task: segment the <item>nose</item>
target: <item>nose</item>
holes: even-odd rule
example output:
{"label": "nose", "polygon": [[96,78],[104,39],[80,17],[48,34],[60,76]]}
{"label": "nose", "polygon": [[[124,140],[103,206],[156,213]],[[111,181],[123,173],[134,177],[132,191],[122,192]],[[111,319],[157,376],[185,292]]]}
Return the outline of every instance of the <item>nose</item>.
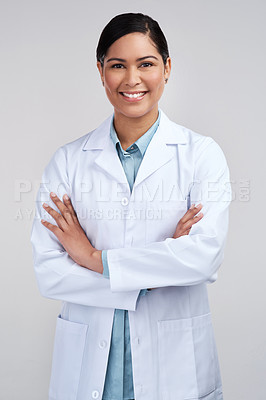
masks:
{"label": "nose", "polygon": [[141,83],[140,71],[135,67],[129,67],[126,72],[125,80],[125,84],[131,87],[133,87],[140,83]]}

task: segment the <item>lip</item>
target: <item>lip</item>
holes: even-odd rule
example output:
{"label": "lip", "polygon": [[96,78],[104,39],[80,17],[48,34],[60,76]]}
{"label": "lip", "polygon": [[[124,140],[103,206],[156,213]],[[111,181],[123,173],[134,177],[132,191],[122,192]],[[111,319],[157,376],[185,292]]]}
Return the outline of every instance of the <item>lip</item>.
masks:
{"label": "lip", "polygon": [[[124,101],[129,102],[137,102],[142,100],[148,92],[149,91],[133,91],[131,92],[126,91],[122,92],[119,92],[119,93],[124,100]],[[144,95],[140,97],[136,98],[130,98],[123,96],[123,93],[132,94],[144,93]]]}

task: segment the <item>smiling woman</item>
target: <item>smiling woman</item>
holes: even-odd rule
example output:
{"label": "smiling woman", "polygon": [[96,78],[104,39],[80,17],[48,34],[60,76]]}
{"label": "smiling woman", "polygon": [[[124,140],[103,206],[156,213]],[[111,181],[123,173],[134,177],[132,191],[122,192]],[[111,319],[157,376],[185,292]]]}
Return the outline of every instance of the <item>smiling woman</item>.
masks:
{"label": "smiling woman", "polygon": [[[145,123],[144,129],[148,129],[156,120],[158,116],[158,102],[163,93],[165,83],[169,78],[171,67],[171,62],[169,56],[164,63],[160,54],[147,34],[137,32],[126,35],[118,39],[109,47],[103,64],[98,61],[97,66],[104,84],[107,96],[114,108],[114,123],[116,131],[122,143],[127,144],[129,138],[134,141],[139,138],[137,136],[123,137],[123,127],[127,122],[128,118],[135,118],[138,125]],[[143,125],[139,131],[140,135],[143,133]],[[134,132],[136,136],[135,128]]]}
{"label": "smiling woman", "polygon": [[[97,66],[108,98],[114,108],[114,125],[122,146],[126,147],[129,142],[137,140],[156,120],[158,116],[158,103],[163,93],[165,84],[169,79],[171,68],[171,62],[166,39],[157,22],[146,17],[138,20],[130,14],[115,17],[104,29],[99,40],[97,51]],[[125,124],[133,127],[124,138],[123,132]],[[130,125],[127,121],[127,118],[131,118]],[[127,18],[128,24],[125,24]],[[134,120],[132,125],[132,117]]]}
{"label": "smiling woman", "polygon": [[[49,396],[50,400],[82,400],[93,399],[116,400],[223,400],[218,359],[212,327],[206,284],[215,281],[222,259],[227,230],[230,198],[229,171],[222,150],[214,140],[194,132],[169,120],[158,104],[170,75],[171,63],[166,39],[157,22],[150,17],[139,13],[117,15],[105,27],[100,37],[97,49],[97,67],[108,98],[113,107],[114,113],[96,129],[80,138],[59,148],[45,169],[36,204],[36,218],[33,225],[31,239],[34,252],[34,264],[40,291],[46,297],[60,300],[64,303],[57,322]],[[90,190],[83,190],[89,182]]]}

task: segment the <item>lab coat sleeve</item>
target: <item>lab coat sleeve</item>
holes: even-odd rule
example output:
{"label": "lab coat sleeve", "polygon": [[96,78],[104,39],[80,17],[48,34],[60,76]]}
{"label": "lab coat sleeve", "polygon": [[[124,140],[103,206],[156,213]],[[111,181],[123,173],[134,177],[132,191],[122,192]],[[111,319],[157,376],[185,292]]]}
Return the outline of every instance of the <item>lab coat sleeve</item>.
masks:
{"label": "lab coat sleeve", "polygon": [[139,294],[139,290],[120,293],[113,293],[110,288],[110,280],[105,278],[102,274],[86,269],[75,263],[65,250],[54,234],[44,227],[40,221],[42,218],[49,221],[54,224],[57,224],[42,207],[43,202],[47,203],[56,210],[56,207],[48,195],[52,191],[57,193],[60,198],[66,193],[71,197],[71,187],[68,181],[67,168],[67,161],[65,151],[62,146],[55,153],[50,162],[47,166],[42,177],[42,182],[38,191],[36,202],[36,211],[31,233],[31,241],[33,250],[34,268],[40,292],[44,297],[89,306],[105,307],[132,310],[136,309],[137,298]]}
{"label": "lab coat sleeve", "polygon": [[[104,276],[109,279],[109,270],[107,258],[107,250],[103,250],[102,253],[103,272],[103,276]],[[139,294],[139,296],[145,296],[148,292],[150,290],[146,289],[142,289]]]}
{"label": "lab coat sleeve", "polygon": [[198,223],[193,226],[189,234],[175,239],[170,237],[160,242],[153,242],[142,247],[138,247],[115,249],[108,250],[107,254],[112,292],[118,292],[122,290],[134,290],[147,287],[151,288],[171,286],[186,286],[216,281],[217,271],[222,262],[228,225],[228,211],[231,198],[231,190],[228,167],[223,152],[217,143],[212,138],[206,138],[195,155],[194,178],[189,190],[190,204],[197,203],[202,203],[204,216]]}

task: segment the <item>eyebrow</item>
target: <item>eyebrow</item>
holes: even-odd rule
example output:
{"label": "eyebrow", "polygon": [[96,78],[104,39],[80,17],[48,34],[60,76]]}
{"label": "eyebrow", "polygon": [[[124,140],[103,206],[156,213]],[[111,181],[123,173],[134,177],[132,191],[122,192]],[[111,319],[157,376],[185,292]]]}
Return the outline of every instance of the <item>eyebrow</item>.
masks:
{"label": "eyebrow", "polygon": [[[126,60],[125,59],[117,58],[111,58],[107,60],[107,62],[114,61],[126,62]],[[158,58],[154,56],[146,56],[144,57],[139,58],[135,61],[142,61],[148,58],[152,58],[158,60]]]}

